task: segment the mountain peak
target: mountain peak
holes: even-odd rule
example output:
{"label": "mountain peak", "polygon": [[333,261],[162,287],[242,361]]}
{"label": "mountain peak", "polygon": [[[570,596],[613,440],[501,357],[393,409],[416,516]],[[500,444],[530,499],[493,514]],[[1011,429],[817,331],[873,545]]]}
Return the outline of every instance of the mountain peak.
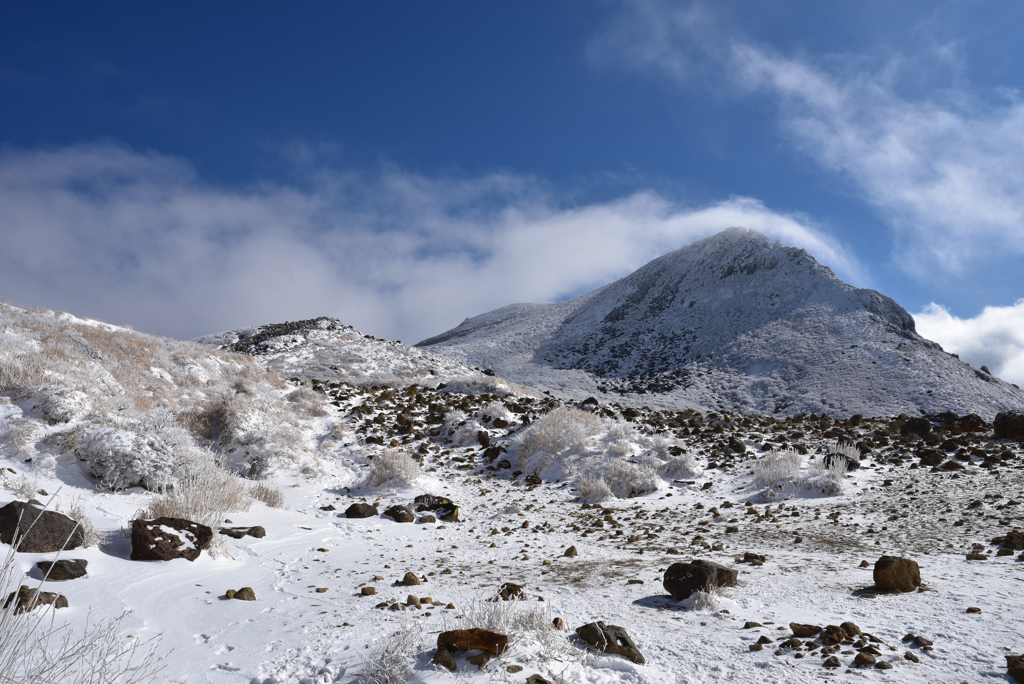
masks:
{"label": "mountain peak", "polygon": [[735,226],[657,258],[628,276],[568,302],[512,306],[469,319],[456,328],[419,344],[465,363],[491,368],[510,380],[574,396],[601,392],[644,396],[641,403],[674,408],[719,409],[784,414],[825,411],[835,414],[961,410],[987,415],[1024,404],[1022,392],[973,369],[917,334],[912,316],[895,301],[878,292],[849,286],[805,250],[776,243],[757,231]]}

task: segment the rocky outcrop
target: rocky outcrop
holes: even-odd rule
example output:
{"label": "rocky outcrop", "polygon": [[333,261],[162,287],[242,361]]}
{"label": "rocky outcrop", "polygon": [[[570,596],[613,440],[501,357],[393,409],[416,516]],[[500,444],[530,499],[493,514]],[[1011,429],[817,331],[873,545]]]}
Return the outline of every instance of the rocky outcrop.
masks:
{"label": "rocky outcrop", "polygon": [[199,557],[201,551],[209,546],[213,537],[212,528],[185,519],[165,517],[149,520],[133,520],[132,525],[132,552],[130,558],[134,560],[156,560],[165,561],[182,558],[192,561]]}
{"label": "rocky outcrop", "polygon": [[39,505],[30,502],[14,501],[0,508],[0,541],[6,544],[12,544],[15,537],[21,538],[16,551],[28,553],[48,553],[78,548],[84,544],[84,533],[78,524],[68,516],[52,511],[45,510]]}

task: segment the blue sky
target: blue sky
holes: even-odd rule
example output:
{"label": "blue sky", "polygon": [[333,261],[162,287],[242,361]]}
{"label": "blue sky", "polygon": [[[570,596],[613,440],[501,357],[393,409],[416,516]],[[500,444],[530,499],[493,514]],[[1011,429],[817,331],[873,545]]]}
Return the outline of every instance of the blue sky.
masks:
{"label": "blue sky", "polygon": [[450,328],[464,318],[515,301],[564,299],[628,273],[655,256],[731,225],[746,225],[808,250],[851,283],[884,291],[914,313],[926,335],[1011,379],[1024,374],[1024,152],[1024,48],[1019,36],[1024,4],[1003,2],[622,2],[521,0],[513,3],[445,2],[303,3],[8,3],[0,7],[0,276],[0,296],[13,303],[61,309],[180,338],[242,325],[328,314],[378,335],[414,341]]}

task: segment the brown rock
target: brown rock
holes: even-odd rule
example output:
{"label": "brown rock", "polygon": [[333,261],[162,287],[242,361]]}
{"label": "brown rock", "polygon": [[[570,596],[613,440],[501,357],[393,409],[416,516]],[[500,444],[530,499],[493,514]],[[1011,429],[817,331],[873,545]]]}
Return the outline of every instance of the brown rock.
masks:
{"label": "brown rock", "polygon": [[844,629],[836,625],[829,625],[823,629],[820,639],[827,645],[834,645],[842,642],[848,638],[849,636]]}
{"label": "brown rock", "polygon": [[794,636],[804,638],[811,637],[819,633],[822,629],[820,626],[796,623],[789,623],[789,626],[794,635]]}
{"label": "brown rock", "polygon": [[88,561],[81,559],[64,559],[56,561],[41,561],[36,563],[37,567],[42,571],[47,581],[64,581],[76,579],[87,575],[86,569]]}
{"label": "brown rock", "polygon": [[219,533],[236,539],[240,539],[246,536],[251,536],[255,538],[262,538],[266,536],[265,528],[261,526],[253,526],[249,527],[218,528]]}
{"label": "brown rock", "polygon": [[214,537],[211,527],[180,518],[163,517],[150,520],[132,520],[132,552],[130,556],[131,560],[156,560],[167,561],[178,558],[184,558],[192,562],[199,557],[201,550],[208,547]]}
{"label": "brown rock", "polygon": [[415,517],[411,510],[405,506],[399,505],[395,505],[386,509],[383,514],[384,515],[391,518],[396,522],[401,523],[409,523],[414,522]]}
{"label": "brown rock", "polygon": [[638,664],[645,664],[645,659],[623,627],[608,625],[599,621],[582,626],[576,630],[577,635],[593,647],[603,652],[621,655]]}
{"label": "brown rock", "polygon": [[457,664],[449,650],[445,648],[438,648],[438,649],[430,663],[440,665],[454,672],[457,668]]}
{"label": "brown rock", "polygon": [[827,668],[837,668],[841,667],[841,662],[836,656],[832,655],[823,661],[823,666]]}
{"label": "brown rock", "polygon": [[1001,439],[1024,439],[1024,411],[1017,410],[998,413],[993,422],[993,427],[996,438]]}
{"label": "brown rock", "polygon": [[490,661],[491,657],[488,653],[482,653],[476,655],[467,657],[466,660],[470,663],[478,666],[478,670],[483,670],[487,663]]}
{"label": "brown rock", "polygon": [[840,626],[850,637],[857,636],[861,636],[862,632],[860,628],[854,623],[850,622],[843,622]]}
{"label": "brown rock", "polygon": [[503,601],[514,600],[521,600],[525,599],[522,586],[514,583],[506,582],[501,585],[498,595]]}
{"label": "brown rock", "polygon": [[736,587],[737,571],[717,563],[703,560],[696,560],[689,563],[674,563],[664,572],[663,587],[677,600],[684,600],[697,591],[704,590],[710,587]]}
{"label": "brown rock", "polygon": [[254,591],[251,587],[244,587],[235,592],[232,598],[239,600],[248,601],[255,601],[256,597]]}
{"label": "brown rock", "polygon": [[44,592],[21,585],[17,592],[9,594],[3,606],[5,610],[14,604],[14,615],[29,612],[42,605],[53,605],[55,609],[70,607],[67,599],[62,595],[49,592]]}
{"label": "brown rock", "polygon": [[362,596],[370,596],[376,594],[376,589],[371,586],[363,586],[360,591]]}
{"label": "brown rock", "polygon": [[508,635],[476,628],[472,629],[445,631],[438,636],[437,643],[438,649],[446,649],[451,652],[464,651],[478,649],[483,650],[495,656],[501,655],[508,648]]}
{"label": "brown rock", "polygon": [[856,667],[863,667],[876,664],[876,658],[871,654],[864,652],[859,652],[853,661]]}
{"label": "brown rock", "polygon": [[1005,656],[1007,663],[1008,675],[1020,684],[1024,684],[1024,656],[1020,655],[1007,655]]}
{"label": "brown rock", "polygon": [[374,505],[363,503],[354,503],[347,508],[344,514],[346,518],[366,518],[378,515],[378,508]]}
{"label": "brown rock", "polygon": [[882,556],[876,561],[873,572],[873,576],[876,586],[880,589],[886,591],[894,591],[909,592],[921,586],[921,581],[919,567],[916,562],[905,558],[890,556]]}
{"label": "brown rock", "polygon": [[74,549],[84,545],[84,533],[75,521],[65,515],[52,511],[43,510],[41,506],[30,502],[13,501],[0,508],[0,541],[11,545],[16,535],[20,540],[17,551],[25,553],[48,553]]}

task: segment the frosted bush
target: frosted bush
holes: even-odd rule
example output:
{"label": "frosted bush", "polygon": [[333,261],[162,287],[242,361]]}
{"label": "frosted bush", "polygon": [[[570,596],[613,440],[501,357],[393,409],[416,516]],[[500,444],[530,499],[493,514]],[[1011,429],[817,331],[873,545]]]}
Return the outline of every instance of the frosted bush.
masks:
{"label": "frosted bush", "polygon": [[491,422],[497,419],[503,420],[507,422],[511,422],[515,419],[515,415],[501,402],[490,402],[480,408],[478,415],[482,418],[486,419]]}
{"label": "frosted bush", "polygon": [[556,457],[562,459],[567,467],[572,471],[572,461],[586,456],[591,440],[600,433],[601,421],[598,417],[586,412],[570,407],[559,407],[546,414],[516,436],[515,445],[518,450],[517,465],[522,471],[538,474],[552,464]]}
{"label": "frosted bush", "polygon": [[591,474],[580,476],[576,488],[582,501],[589,503],[596,503],[615,497],[608,485],[600,476]]}
{"label": "frosted bush", "polygon": [[374,487],[402,487],[411,485],[420,475],[420,468],[416,461],[406,453],[401,451],[388,449],[374,457],[370,464],[370,470],[367,476],[367,482]]}
{"label": "frosted bush", "polygon": [[91,403],[87,394],[78,390],[49,386],[44,386],[39,390],[34,408],[39,411],[46,420],[51,423],[66,423],[81,417],[90,409]]}
{"label": "frosted bush", "polygon": [[424,649],[423,630],[412,621],[403,621],[400,627],[395,633],[373,645],[364,657],[358,681],[364,684],[405,684],[410,678],[416,657]]}
{"label": "frosted bush", "polygon": [[253,500],[247,493],[243,481],[220,466],[210,458],[201,462],[193,463],[187,472],[180,478],[175,486],[153,500],[145,513],[145,518],[169,517],[182,518],[210,526],[217,526],[228,512],[245,512],[251,507]]}
{"label": "frosted bush", "polygon": [[625,458],[634,455],[638,450],[637,442],[640,440],[640,436],[632,425],[622,422],[614,422],[608,429],[605,435],[604,439],[607,445],[607,452],[611,455],[620,458]]}
{"label": "frosted bush", "polygon": [[702,469],[693,456],[689,452],[685,452],[681,455],[676,457],[672,457],[658,468],[658,472],[663,478],[673,480],[697,478],[702,473]]}
{"label": "frosted bush", "polygon": [[260,501],[273,508],[286,508],[286,503],[283,494],[279,488],[262,483],[258,483],[249,490],[249,495],[254,499]]}
{"label": "frosted bush", "polygon": [[794,480],[799,477],[802,458],[800,454],[791,450],[771,451],[761,458],[755,461],[753,467],[755,485],[768,488],[776,484]]}
{"label": "frosted bush", "polygon": [[626,461],[621,460],[609,461],[603,468],[601,475],[614,495],[620,498],[629,498],[649,493],[657,490],[662,482],[656,473],[649,468]]}
{"label": "frosted bush", "polygon": [[462,425],[467,421],[468,417],[465,413],[459,410],[453,410],[446,413],[444,417],[444,429],[447,434],[451,435]]}
{"label": "frosted bush", "polygon": [[454,443],[463,446],[479,446],[478,435],[479,432],[485,430],[484,426],[474,419],[470,419],[463,425],[455,431],[451,438]]}

